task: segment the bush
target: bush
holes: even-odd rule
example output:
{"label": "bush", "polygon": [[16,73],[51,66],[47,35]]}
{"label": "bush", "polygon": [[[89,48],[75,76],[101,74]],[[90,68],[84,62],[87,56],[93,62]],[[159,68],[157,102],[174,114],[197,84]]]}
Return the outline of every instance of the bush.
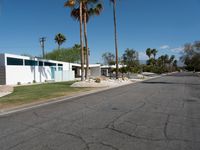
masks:
{"label": "bush", "polygon": [[100,78],[96,78],[95,81],[97,83],[101,83],[101,79]]}
{"label": "bush", "polygon": [[164,67],[155,66],[151,65],[144,65],[143,68],[143,72],[150,72],[158,74],[160,74],[164,73],[169,72],[168,68]]}

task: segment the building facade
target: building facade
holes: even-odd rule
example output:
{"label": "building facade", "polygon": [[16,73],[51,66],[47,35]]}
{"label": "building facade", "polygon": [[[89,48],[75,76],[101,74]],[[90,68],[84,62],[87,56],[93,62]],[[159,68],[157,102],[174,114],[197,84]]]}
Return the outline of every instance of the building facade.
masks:
{"label": "building facade", "polygon": [[[15,55],[11,54],[0,54],[0,85],[8,85],[25,84],[39,82],[39,83],[43,82],[56,81],[54,82],[75,80],[75,77],[79,77],[81,75],[80,68],[80,64],[76,64],[65,62],[50,60],[48,60],[32,57]],[[100,65],[90,65],[90,69],[91,75],[99,76],[100,74]]]}

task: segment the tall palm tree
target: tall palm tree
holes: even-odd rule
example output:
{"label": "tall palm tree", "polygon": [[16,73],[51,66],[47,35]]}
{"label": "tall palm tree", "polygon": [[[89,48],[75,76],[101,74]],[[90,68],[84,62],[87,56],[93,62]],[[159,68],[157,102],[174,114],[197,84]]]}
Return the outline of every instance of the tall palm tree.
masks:
{"label": "tall palm tree", "polygon": [[113,6],[113,15],[114,19],[113,17],[114,21],[114,28],[115,42],[115,54],[116,56],[115,55],[116,59],[116,79],[118,79],[119,66],[118,65],[118,43],[117,34],[117,30],[116,15],[116,0],[109,0],[112,2]]}
{"label": "tall palm tree", "polygon": [[[80,28],[80,37],[81,53],[81,81],[85,80],[84,79],[84,53],[83,38],[82,33],[83,17],[82,9],[83,7],[83,1],[81,0],[67,0],[64,4],[65,7],[68,7],[72,9],[71,13],[71,15],[73,11],[78,9],[79,13],[79,18],[80,18],[79,22]],[[80,8],[79,10],[78,8],[79,8]]]}
{"label": "tall palm tree", "polygon": [[58,49],[60,49],[60,47],[66,40],[66,38],[63,34],[59,33],[55,36],[54,41],[55,39],[55,41],[58,45]]}
{"label": "tall palm tree", "polygon": [[[88,78],[89,66],[89,50],[88,46],[87,29],[87,24],[91,16],[98,15],[100,14],[103,8],[102,4],[98,1],[100,0],[83,0],[82,15],[84,16],[82,16],[84,28],[84,37],[85,45],[84,54],[85,58],[84,59],[86,63],[85,77],[86,79]],[[71,16],[76,20],[80,21],[80,16],[79,11],[80,13],[80,7],[76,8],[78,9],[74,9],[71,13]]]}
{"label": "tall palm tree", "polygon": [[153,54],[154,60],[158,51],[156,49],[152,49],[151,52]]}
{"label": "tall palm tree", "polygon": [[150,48],[147,48],[146,50],[146,54],[149,58],[150,59],[152,52]]}

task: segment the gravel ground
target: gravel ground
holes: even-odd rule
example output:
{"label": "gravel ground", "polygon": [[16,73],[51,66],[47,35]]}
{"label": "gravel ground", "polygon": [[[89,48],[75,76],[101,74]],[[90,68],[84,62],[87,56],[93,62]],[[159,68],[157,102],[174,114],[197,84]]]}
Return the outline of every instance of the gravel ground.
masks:
{"label": "gravel ground", "polygon": [[115,87],[128,84],[132,83],[135,81],[127,80],[128,79],[124,80],[120,79],[116,80],[112,79],[113,80],[109,79],[105,79],[107,80],[103,80],[99,83],[96,83],[95,80],[82,81],[78,82],[75,83],[70,86],[73,87],[92,87],[90,88],[98,87],[96,88],[101,87]]}

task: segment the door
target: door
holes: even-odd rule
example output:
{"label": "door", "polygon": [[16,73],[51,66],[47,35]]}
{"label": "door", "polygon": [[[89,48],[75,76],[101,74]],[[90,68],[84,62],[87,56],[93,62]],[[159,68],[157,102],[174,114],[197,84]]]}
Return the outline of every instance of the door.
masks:
{"label": "door", "polygon": [[51,79],[54,80],[55,79],[55,75],[56,67],[51,67]]}

